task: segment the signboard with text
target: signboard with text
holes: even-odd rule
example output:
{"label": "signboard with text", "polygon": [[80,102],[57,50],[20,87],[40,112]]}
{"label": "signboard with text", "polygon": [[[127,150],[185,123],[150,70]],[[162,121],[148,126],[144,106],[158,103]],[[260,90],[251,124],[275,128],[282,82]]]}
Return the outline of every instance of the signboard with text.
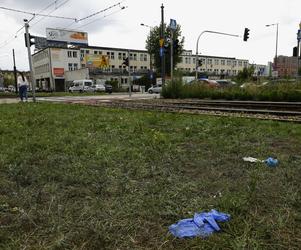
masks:
{"label": "signboard with text", "polygon": [[104,55],[85,55],[84,59],[83,60],[83,64],[86,64],[86,67],[91,68],[108,68],[110,64],[110,61],[108,56]]}
{"label": "signboard with text", "polygon": [[57,29],[50,28],[46,28],[46,37],[48,41],[53,41],[66,42],[72,44],[83,44],[88,45],[88,34],[85,32],[73,31],[69,30]]}
{"label": "signboard with text", "polygon": [[60,77],[64,76],[64,68],[53,68],[53,73],[55,76]]}

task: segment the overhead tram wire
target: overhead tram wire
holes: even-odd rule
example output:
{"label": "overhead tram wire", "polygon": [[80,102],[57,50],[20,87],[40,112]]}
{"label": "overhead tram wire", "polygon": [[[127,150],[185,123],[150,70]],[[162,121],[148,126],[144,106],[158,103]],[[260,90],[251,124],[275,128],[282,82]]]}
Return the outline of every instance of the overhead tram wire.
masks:
{"label": "overhead tram wire", "polygon": [[44,14],[31,12],[25,11],[14,9],[8,8],[1,6],[0,5],[0,9],[16,12],[20,13],[27,14],[35,16],[43,16],[53,18],[61,19],[72,20],[77,21],[77,19],[72,17],[57,16]]}
{"label": "overhead tram wire", "polygon": [[[47,13],[47,15],[49,15],[60,8],[61,7],[70,1],[71,0],[66,0],[59,5],[55,7],[56,8],[52,10]],[[48,17],[46,16],[42,17],[40,17],[42,18],[36,21],[36,22],[31,25],[31,27],[34,27],[35,26],[46,18]],[[57,0],[55,1],[51,4],[50,4],[46,7],[42,10],[38,12],[40,12],[40,13],[46,10],[53,5],[56,5],[58,1]]]}
{"label": "overhead tram wire", "polygon": [[72,26],[76,24],[78,24],[78,23],[95,16],[98,15],[118,6],[122,9],[124,9],[124,7],[121,7],[121,3],[125,1],[125,0],[122,1],[117,3],[106,8],[91,14],[85,17],[78,19],[74,22],[62,28],[65,29],[70,28]]}
{"label": "overhead tram wire", "polygon": [[[67,19],[76,21],[76,18],[49,15],[50,13],[46,14],[39,13],[35,13],[19,10],[0,6],[0,9],[16,12],[26,14],[32,15],[31,20],[30,18],[28,22],[31,22],[36,16],[40,16],[44,17],[42,19],[47,17],[54,18]],[[11,38],[9,38],[0,44],[0,49],[1,49],[9,44],[15,39],[16,39],[18,34],[24,29],[24,25],[22,25],[15,33]],[[55,0],[55,1],[44,8],[44,9],[40,11],[38,12],[42,12],[47,9],[51,6],[57,3],[58,0]],[[54,10],[51,13],[67,3],[67,2],[71,0],[66,0],[66,1],[62,3]],[[39,21],[34,24],[34,25],[38,23]]]}
{"label": "overhead tram wire", "polygon": [[129,8],[127,6],[123,6],[122,8],[116,11],[104,16],[100,18],[95,19],[90,22],[87,23],[81,26],[80,26],[76,28],[80,29],[97,21],[99,21],[107,17],[117,13],[125,9],[125,8]]}

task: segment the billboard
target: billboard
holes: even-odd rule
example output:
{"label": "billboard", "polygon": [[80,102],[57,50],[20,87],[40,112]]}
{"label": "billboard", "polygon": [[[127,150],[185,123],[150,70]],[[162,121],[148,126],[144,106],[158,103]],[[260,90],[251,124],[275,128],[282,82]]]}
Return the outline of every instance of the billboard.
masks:
{"label": "billboard", "polygon": [[85,65],[86,63],[86,67],[91,68],[108,68],[110,63],[109,58],[108,56],[104,55],[97,55],[93,54],[95,55],[85,55],[83,62]]}
{"label": "billboard", "polygon": [[73,31],[69,30],[57,29],[50,28],[46,28],[46,37],[48,41],[55,41],[66,42],[72,44],[83,44],[88,45],[88,34],[85,32]]}
{"label": "billboard", "polygon": [[64,68],[53,68],[53,73],[55,76],[60,77],[64,76]]}

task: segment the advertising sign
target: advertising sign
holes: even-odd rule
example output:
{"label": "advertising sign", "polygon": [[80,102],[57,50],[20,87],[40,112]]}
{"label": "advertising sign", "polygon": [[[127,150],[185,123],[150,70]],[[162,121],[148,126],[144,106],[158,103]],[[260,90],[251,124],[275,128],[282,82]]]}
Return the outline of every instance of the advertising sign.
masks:
{"label": "advertising sign", "polygon": [[48,41],[57,41],[66,42],[72,44],[83,44],[88,45],[88,34],[85,32],[74,31],[68,30],[58,29],[46,28],[46,37]]}
{"label": "advertising sign", "polygon": [[53,68],[53,73],[55,76],[60,77],[64,76],[64,68]]}
{"label": "advertising sign", "polygon": [[85,55],[84,60],[85,65],[86,63],[86,67],[95,68],[105,68],[109,67],[110,64],[109,57],[105,55]]}

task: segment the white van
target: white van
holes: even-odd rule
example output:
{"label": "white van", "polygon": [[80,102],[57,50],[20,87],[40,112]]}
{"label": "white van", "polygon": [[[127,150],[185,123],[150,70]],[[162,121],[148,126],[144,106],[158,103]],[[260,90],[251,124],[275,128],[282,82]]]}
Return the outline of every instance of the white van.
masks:
{"label": "white van", "polygon": [[81,93],[84,92],[94,92],[95,90],[95,88],[93,88],[93,82],[92,80],[88,80],[84,79],[85,80],[74,80],[69,88],[69,92],[75,92],[77,91]]}

